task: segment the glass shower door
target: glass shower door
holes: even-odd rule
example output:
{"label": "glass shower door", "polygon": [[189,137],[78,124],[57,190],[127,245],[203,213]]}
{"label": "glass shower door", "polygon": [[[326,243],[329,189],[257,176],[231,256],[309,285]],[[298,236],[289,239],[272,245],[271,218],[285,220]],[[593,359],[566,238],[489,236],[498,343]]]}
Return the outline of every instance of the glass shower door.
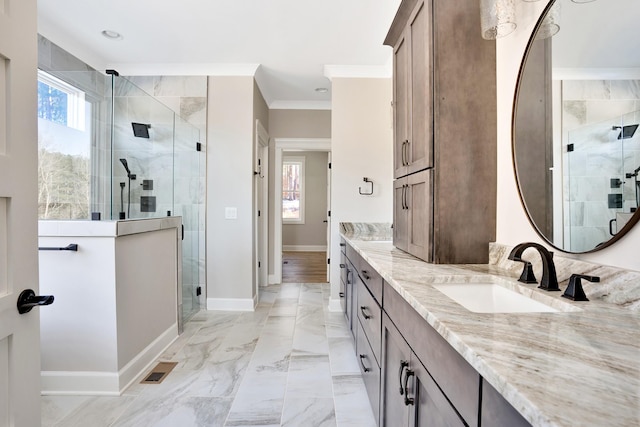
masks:
{"label": "glass shower door", "polygon": [[176,115],[175,120],[174,149],[174,215],[182,216],[184,229],[182,248],[183,269],[182,274],[182,308],[181,312],[183,324],[200,310],[200,295],[201,291],[200,278],[200,249],[199,244],[200,230],[200,206],[204,204],[201,177],[201,166],[200,157],[205,154],[196,150],[199,139],[199,130]]}

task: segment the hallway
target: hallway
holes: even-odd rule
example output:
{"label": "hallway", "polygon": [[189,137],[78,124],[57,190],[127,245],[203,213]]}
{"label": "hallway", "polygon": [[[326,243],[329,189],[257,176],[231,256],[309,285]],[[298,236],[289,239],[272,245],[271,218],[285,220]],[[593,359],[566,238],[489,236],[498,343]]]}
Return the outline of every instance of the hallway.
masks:
{"label": "hallway", "polygon": [[185,326],[185,331],[158,360],[179,362],[174,370],[159,384],[146,385],[135,382],[121,397],[59,396],[42,396],[42,425],[60,427],[189,426],[337,426],[375,426],[374,420],[343,313],[328,312],[329,284],[311,284],[289,283],[262,289],[261,300],[255,312],[225,312],[201,311]]}

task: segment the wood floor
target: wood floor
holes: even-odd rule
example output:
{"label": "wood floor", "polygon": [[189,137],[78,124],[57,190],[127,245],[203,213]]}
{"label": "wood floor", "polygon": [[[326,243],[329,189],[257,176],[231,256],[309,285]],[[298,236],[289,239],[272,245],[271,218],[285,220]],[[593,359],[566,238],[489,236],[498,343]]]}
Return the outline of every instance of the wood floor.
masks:
{"label": "wood floor", "polygon": [[326,252],[283,252],[282,283],[327,283],[327,275]]}

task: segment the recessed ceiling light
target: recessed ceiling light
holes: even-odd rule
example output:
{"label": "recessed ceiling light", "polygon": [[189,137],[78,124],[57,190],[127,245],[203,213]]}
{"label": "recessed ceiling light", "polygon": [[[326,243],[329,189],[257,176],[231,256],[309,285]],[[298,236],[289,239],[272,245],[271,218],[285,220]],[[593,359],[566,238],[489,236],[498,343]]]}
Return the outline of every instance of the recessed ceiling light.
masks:
{"label": "recessed ceiling light", "polygon": [[323,87],[319,87],[315,89],[316,92],[321,93],[327,93],[329,91],[328,88]]}
{"label": "recessed ceiling light", "polygon": [[121,34],[115,31],[109,30],[103,30],[101,33],[103,36],[109,39],[114,40],[119,40],[123,38]]}

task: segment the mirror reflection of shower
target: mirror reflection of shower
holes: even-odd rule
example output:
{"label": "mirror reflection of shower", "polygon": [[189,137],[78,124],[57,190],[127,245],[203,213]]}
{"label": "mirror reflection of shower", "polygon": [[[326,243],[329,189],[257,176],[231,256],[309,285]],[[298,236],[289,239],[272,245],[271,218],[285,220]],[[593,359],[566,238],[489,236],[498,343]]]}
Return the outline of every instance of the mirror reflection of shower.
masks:
{"label": "mirror reflection of shower", "polygon": [[[127,194],[128,192],[127,201],[127,212],[126,217],[130,218],[131,194],[131,180],[136,180],[136,174],[132,174],[128,166],[128,161],[124,158],[119,158],[120,161],[124,167],[127,174],[128,179]],[[124,204],[123,197],[124,183],[120,182],[121,194],[121,204],[120,219],[124,219]]]}

